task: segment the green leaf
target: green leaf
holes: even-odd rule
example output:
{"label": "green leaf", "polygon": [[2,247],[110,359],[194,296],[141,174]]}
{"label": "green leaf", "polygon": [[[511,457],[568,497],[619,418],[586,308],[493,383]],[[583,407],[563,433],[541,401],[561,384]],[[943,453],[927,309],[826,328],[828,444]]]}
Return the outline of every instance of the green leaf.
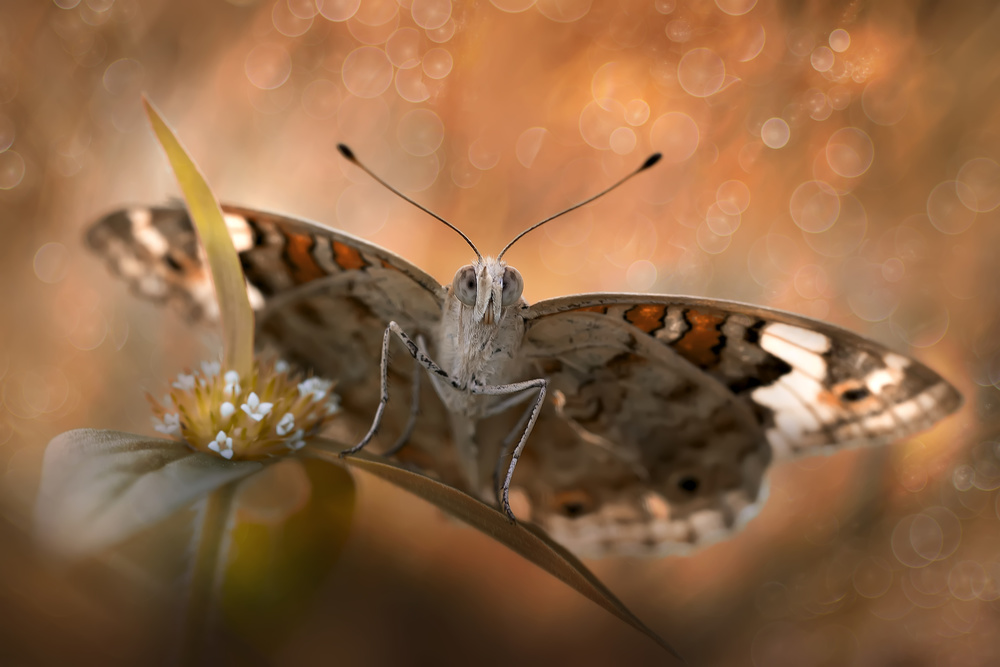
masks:
{"label": "green leaf", "polygon": [[80,429],[61,434],[50,442],[44,456],[39,494],[35,510],[35,531],[42,543],[56,553],[66,557],[80,557],[121,541],[163,519],[222,485],[257,472],[264,466],[258,462],[233,462],[192,450],[182,443],[115,431]]}
{"label": "green leaf", "polygon": [[152,104],[144,96],[143,104],[154,131],[171,164],[202,245],[205,249],[220,308],[220,318],[223,330],[224,370],[235,370],[243,377],[248,377],[252,369],[254,337],[254,316],[248,297],[241,265],[216,198],[199,170],[175,135]]}
{"label": "green leaf", "polygon": [[[567,584],[611,613],[646,635],[679,660],[683,661],[673,648],[640,620],[570,552],[547,536],[540,528],[524,522],[512,523],[507,516],[496,509],[454,488],[420,474],[405,469],[383,458],[363,451],[342,459],[349,465],[374,475],[425,500],[506,546]],[[337,457],[342,446],[315,437],[306,451],[315,456]]]}
{"label": "green leaf", "polygon": [[350,473],[341,465],[314,458],[284,460],[243,485],[239,494],[220,600],[221,610],[227,626],[249,644],[266,653],[278,646],[310,610],[310,603],[321,590],[320,584],[336,563],[346,542],[354,509],[355,487]]}

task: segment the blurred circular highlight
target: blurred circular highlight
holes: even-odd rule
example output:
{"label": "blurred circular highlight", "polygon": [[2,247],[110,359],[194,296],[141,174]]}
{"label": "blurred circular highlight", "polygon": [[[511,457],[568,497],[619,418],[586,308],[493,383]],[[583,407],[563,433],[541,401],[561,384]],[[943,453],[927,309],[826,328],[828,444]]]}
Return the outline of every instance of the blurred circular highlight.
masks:
{"label": "blurred circular highlight", "polygon": [[54,284],[64,279],[68,270],[67,263],[69,256],[69,251],[62,243],[50,242],[40,247],[33,258],[33,269],[39,280],[48,284]]}
{"label": "blurred circular highlight", "polygon": [[829,139],[826,146],[826,158],[831,169],[837,174],[846,178],[855,178],[860,176],[868,170],[873,162],[874,148],[871,138],[864,131],[854,127],[848,127],[836,131]]}
{"label": "blurred circular highlight", "polygon": [[698,148],[700,137],[698,126],[692,118],[683,112],[676,111],[667,113],[657,118],[650,131],[650,140],[651,148],[662,153],[664,162],[670,164],[677,164],[685,161],[691,157]]}
{"label": "blurred circular highlight", "polygon": [[830,33],[828,41],[831,49],[836,52],[841,53],[845,51],[849,48],[851,41],[850,33],[843,29],[836,29]]}
{"label": "blurred circular highlight", "polygon": [[501,152],[491,139],[485,137],[481,137],[471,144],[468,152],[469,162],[476,168],[480,170],[487,170],[491,169],[497,165],[501,156]]}
{"label": "blurred circular highlight", "polygon": [[808,181],[799,185],[791,196],[789,206],[790,213],[795,224],[805,232],[814,233],[822,232],[830,228],[836,222],[840,212],[840,198],[830,185],[822,181]]}
{"label": "blurred circular highlight", "polygon": [[7,116],[0,114],[0,152],[5,151],[11,147],[14,141],[16,134],[15,126],[12,120]]}
{"label": "blurred circular highlight", "polygon": [[612,132],[609,138],[609,145],[612,151],[620,155],[624,155],[632,152],[635,148],[637,144],[637,139],[635,133],[631,128],[625,127],[619,127]]}
{"label": "blurred circular highlight", "polygon": [[750,199],[750,192],[748,187],[740,180],[729,180],[721,183],[716,192],[716,202],[722,211],[731,215],[737,215],[743,213],[749,207]]}
{"label": "blurred circular highlight", "polygon": [[633,262],[626,271],[626,282],[630,290],[642,292],[649,290],[655,284],[657,277],[657,270],[655,265],[651,262],[645,259],[641,259]]}
{"label": "blurred circular highlight", "polygon": [[446,48],[436,47],[429,50],[424,54],[423,61],[423,70],[426,75],[433,79],[441,79],[447,76],[452,71],[453,65],[453,59],[450,52]]}
{"label": "blurred circular highlight", "polygon": [[536,5],[540,13],[552,21],[566,23],[577,21],[585,16],[591,8],[592,0],[537,0]]}
{"label": "blurred circular highlight", "polygon": [[307,115],[316,119],[322,120],[335,116],[340,106],[342,96],[340,87],[332,81],[325,79],[317,79],[306,86],[302,93],[302,106]]}
{"label": "blurred circular highlight", "polygon": [[804,233],[803,238],[807,245],[816,252],[827,257],[837,258],[844,257],[855,251],[862,243],[866,237],[868,224],[867,213],[862,203],[853,195],[849,194],[840,199],[840,212],[833,225],[822,231],[814,233]]}
{"label": "blurred circular highlight", "polygon": [[490,0],[491,4],[502,11],[509,13],[519,13],[527,10],[535,4],[535,0]]}
{"label": "blurred circular highlight", "polygon": [[721,57],[709,48],[697,48],[689,51],[682,57],[678,65],[678,82],[683,90],[692,96],[701,98],[710,96],[718,91],[723,85],[725,78],[725,65]]}
{"label": "blurred circular highlight", "polygon": [[407,113],[400,119],[397,129],[397,137],[401,146],[407,153],[417,156],[424,156],[433,153],[441,146],[444,136],[444,125],[440,118],[434,111],[427,109],[416,109]]}
{"label": "blurred circular highlight", "polygon": [[992,211],[1000,205],[1000,166],[994,160],[987,158],[976,158],[965,163],[960,170],[956,179],[957,183],[956,193],[961,203],[971,210],[980,213]]}
{"label": "blurred circular highlight", "polygon": [[247,78],[255,86],[263,90],[270,90],[278,88],[287,81],[291,73],[292,66],[291,57],[283,46],[276,44],[259,44],[248,54],[244,64]]}
{"label": "blurred circular highlight", "polygon": [[720,10],[729,15],[734,16],[744,15],[753,9],[757,5],[757,0],[716,0],[716,4]]}
{"label": "blurred circular highlight", "polygon": [[342,78],[347,89],[356,96],[362,98],[374,98],[386,91],[393,81],[393,67],[385,51],[373,46],[362,46],[349,53],[342,66]]}
{"label": "blurred circular highlight", "polygon": [[547,132],[546,128],[540,127],[534,127],[528,129],[521,133],[515,144],[515,153],[518,160],[524,168],[530,168],[537,156]]}
{"label": "blurred circular highlight", "polygon": [[421,35],[416,29],[407,27],[396,30],[388,39],[385,46],[386,53],[391,63],[397,68],[406,69],[414,67],[420,64],[420,47]]}
{"label": "blurred circular highlight", "polygon": [[625,107],[625,120],[629,125],[636,126],[641,126],[649,119],[650,113],[650,108],[647,102],[642,99],[632,99]]}
{"label": "blurred circular highlight", "polygon": [[967,230],[975,220],[977,213],[963,204],[962,196],[967,200],[976,199],[972,188],[961,182],[955,181],[945,181],[940,183],[932,190],[927,199],[926,208],[928,217],[932,225],[940,232],[951,235],[959,234]]}
{"label": "blurred circular highlight", "polygon": [[819,46],[810,54],[810,62],[813,68],[819,72],[827,72],[833,67],[835,60],[835,56],[833,52],[829,47],[823,46]]}
{"label": "blurred circular highlight", "polygon": [[434,30],[443,27],[451,16],[452,7],[451,0],[413,0],[410,9],[411,15],[415,23],[422,28],[426,30]]}
{"label": "blurred circular highlight", "polygon": [[0,190],[10,190],[16,187],[22,182],[26,172],[26,168],[25,161],[19,153],[13,150],[6,150],[0,154]]}
{"label": "blurred circular highlight", "polygon": [[764,122],[761,127],[760,134],[761,139],[766,146],[773,149],[778,149],[784,147],[788,142],[790,138],[790,129],[787,122],[781,118],[773,117]]}

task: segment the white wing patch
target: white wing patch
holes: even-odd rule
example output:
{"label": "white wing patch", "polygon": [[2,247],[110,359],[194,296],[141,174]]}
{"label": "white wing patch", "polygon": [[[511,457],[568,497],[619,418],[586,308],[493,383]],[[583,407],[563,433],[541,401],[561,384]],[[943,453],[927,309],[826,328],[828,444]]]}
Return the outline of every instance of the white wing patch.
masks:
{"label": "white wing patch", "polygon": [[793,345],[818,354],[822,354],[829,351],[832,342],[829,337],[819,332],[779,322],[767,324],[763,332],[773,338],[781,339]]}
{"label": "white wing patch", "polygon": [[830,349],[830,340],[822,334],[780,323],[773,323],[764,327],[760,341],[761,347],[775,356],[785,361],[793,367],[810,376],[820,380],[826,377],[827,366],[822,354]]}
{"label": "white wing patch", "polygon": [[242,252],[253,247],[254,244],[253,233],[244,216],[230,213],[224,213],[224,220],[237,252]]}

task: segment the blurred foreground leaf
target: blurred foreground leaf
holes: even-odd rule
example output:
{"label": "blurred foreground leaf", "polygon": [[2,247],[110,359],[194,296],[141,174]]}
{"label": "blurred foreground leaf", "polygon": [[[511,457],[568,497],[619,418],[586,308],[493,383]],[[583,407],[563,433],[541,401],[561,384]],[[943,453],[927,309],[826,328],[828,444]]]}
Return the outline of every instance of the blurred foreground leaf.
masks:
{"label": "blurred foreground leaf", "polygon": [[254,330],[254,315],[248,297],[241,265],[217,200],[197,167],[175,135],[151,103],[144,96],[143,104],[154,131],[171,164],[201,243],[205,250],[220,309],[220,316],[223,332],[223,357],[226,370],[235,370],[243,377],[248,377],[252,369]]}
{"label": "blurred foreground leaf", "polygon": [[116,431],[82,429],[62,433],[50,442],[45,453],[35,514],[35,530],[42,543],[62,556],[79,557],[119,542],[165,518],[223,485],[259,471],[263,464],[249,461],[234,462],[196,452],[181,443]]}
{"label": "blurred foreground leaf", "polygon": [[313,458],[303,458],[279,463],[244,483],[237,498],[235,520],[231,534],[220,605],[227,626],[249,644],[266,653],[277,647],[311,610],[310,603],[322,591],[321,584],[337,562],[347,539],[354,507],[355,487],[351,475],[341,464]]}
{"label": "blurred foreground leaf", "polygon": [[[521,522],[511,523],[507,516],[494,508],[454,488],[420,474],[405,469],[385,459],[362,452],[341,459],[349,465],[374,475],[425,500],[506,546],[559,579],[650,638],[675,657],[682,660],[673,648],[640,620],[577,558],[535,526]],[[306,451],[313,455],[332,459],[344,447],[315,437]]]}

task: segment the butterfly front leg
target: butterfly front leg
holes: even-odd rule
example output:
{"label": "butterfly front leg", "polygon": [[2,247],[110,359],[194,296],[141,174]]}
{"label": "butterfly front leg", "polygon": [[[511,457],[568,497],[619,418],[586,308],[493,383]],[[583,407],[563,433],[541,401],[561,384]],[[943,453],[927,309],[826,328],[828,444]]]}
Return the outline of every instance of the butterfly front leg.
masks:
{"label": "butterfly front leg", "polygon": [[[548,380],[543,378],[507,384],[493,385],[480,385],[473,380],[468,387],[469,393],[483,395],[514,395],[537,388],[538,392],[528,414],[527,423],[519,441],[514,450],[503,484],[499,499],[500,505],[511,521],[517,521],[509,505],[509,489],[514,470],[530,434],[533,429],[542,408],[547,390]],[[509,446],[509,441],[505,440],[501,448],[500,457],[497,464],[497,469],[501,466]],[[510,403],[504,402],[505,406],[509,407]],[[523,416],[519,425],[524,421]]]}
{"label": "butterfly front leg", "polygon": [[[397,454],[407,443],[413,432],[419,412],[420,402],[420,381],[421,373],[416,368],[412,375],[411,398],[411,408],[407,423],[402,432],[393,445],[381,454],[386,457],[391,457]],[[420,349],[426,349],[426,343],[423,335],[417,335],[417,343]]]}
{"label": "butterfly front leg", "polygon": [[[417,362],[428,372],[443,377],[454,389],[461,389],[461,385],[450,378],[447,373],[421,351],[423,344],[422,336],[417,338],[422,342],[419,346],[403,331],[395,321],[391,321],[384,332],[381,354],[380,371],[380,400],[370,429],[358,444],[339,453],[341,457],[357,453],[367,446],[380,427],[389,398],[388,386],[389,345],[392,333],[396,335]],[[419,371],[414,371],[413,396],[409,420],[400,437],[384,455],[392,455],[399,451],[408,439],[414,425],[419,403]]]}

